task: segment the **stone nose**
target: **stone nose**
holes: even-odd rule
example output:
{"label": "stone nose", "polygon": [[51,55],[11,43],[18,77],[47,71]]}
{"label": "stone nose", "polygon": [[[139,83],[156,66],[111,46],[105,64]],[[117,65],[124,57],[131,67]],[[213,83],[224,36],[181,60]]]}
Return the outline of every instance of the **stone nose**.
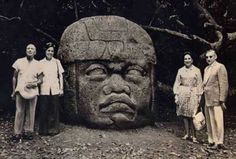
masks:
{"label": "stone nose", "polygon": [[109,80],[108,84],[103,87],[103,91],[105,95],[108,95],[112,93],[127,93],[125,94],[130,95],[130,87],[129,87],[127,82],[122,78],[123,77],[117,74],[115,74],[111,76]]}

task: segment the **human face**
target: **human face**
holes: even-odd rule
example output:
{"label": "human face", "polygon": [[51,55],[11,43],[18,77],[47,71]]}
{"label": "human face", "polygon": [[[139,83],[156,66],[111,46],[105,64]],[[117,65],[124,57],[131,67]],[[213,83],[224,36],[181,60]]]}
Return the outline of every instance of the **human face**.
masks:
{"label": "human face", "polygon": [[216,61],[217,57],[216,53],[212,50],[211,50],[207,52],[206,55],[206,62],[210,65]]}
{"label": "human face", "polygon": [[[92,125],[102,127],[131,127],[138,123],[138,124],[142,124],[142,120],[139,119],[145,119],[145,114],[149,108],[151,94],[150,71],[151,69],[146,65],[148,64],[142,62],[138,63],[119,62],[97,61],[90,61],[86,62],[77,63],[77,74],[78,78],[77,85],[77,91],[79,96],[78,103],[78,111],[82,114],[80,114],[86,121]],[[138,122],[136,121],[141,120]]]}
{"label": "human face", "polygon": [[187,55],[184,56],[184,63],[187,68],[191,67],[193,63],[192,57],[191,56],[187,54]]}
{"label": "human face", "polygon": [[27,44],[26,51],[26,56],[29,58],[33,58],[35,56],[36,52],[36,48],[33,44],[29,44],[28,46]]}
{"label": "human face", "polygon": [[46,51],[46,58],[47,60],[51,60],[54,54],[54,48],[53,47],[49,47]]}

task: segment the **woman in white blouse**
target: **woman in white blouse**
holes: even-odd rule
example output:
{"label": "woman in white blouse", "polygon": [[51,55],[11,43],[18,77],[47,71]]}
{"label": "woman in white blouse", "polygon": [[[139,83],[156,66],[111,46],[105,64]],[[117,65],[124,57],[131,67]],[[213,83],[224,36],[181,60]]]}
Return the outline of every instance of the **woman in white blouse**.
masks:
{"label": "woman in white blouse", "polygon": [[43,79],[43,83],[40,86],[40,98],[39,119],[39,134],[42,135],[55,135],[59,133],[59,109],[60,107],[59,96],[63,95],[63,75],[64,70],[59,60],[53,57],[55,48],[55,46],[53,43],[49,42],[50,43],[47,43],[44,49],[45,49],[45,58],[40,61],[40,66],[44,75]]}
{"label": "woman in white blouse", "polygon": [[193,117],[197,111],[199,106],[200,99],[203,91],[202,90],[202,78],[201,73],[199,69],[193,65],[193,60],[191,54],[192,53],[186,52],[184,55],[184,66],[179,69],[176,78],[173,89],[173,91],[175,95],[175,102],[177,106],[176,111],[177,115],[182,117],[184,122],[185,129],[186,135],[181,139],[192,139],[193,142],[197,143],[196,134],[196,132],[193,123]]}

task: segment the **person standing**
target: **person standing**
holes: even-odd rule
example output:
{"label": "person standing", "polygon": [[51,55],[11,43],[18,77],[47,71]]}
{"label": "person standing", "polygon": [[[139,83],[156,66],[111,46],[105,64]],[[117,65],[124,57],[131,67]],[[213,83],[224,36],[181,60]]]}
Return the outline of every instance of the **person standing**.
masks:
{"label": "person standing", "polygon": [[204,71],[204,80],[203,84],[204,88],[205,104],[205,111],[207,128],[208,136],[208,147],[214,149],[226,149],[224,145],[223,146],[224,134],[224,129],[223,112],[226,108],[225,103],[228,92],[228,82],[227,71],[224,65],[216,61],[217,57],[216,51],[212,50],[208,50],[206,53],[206,61],[208,64]]}
{"label": "person standing", "polygon": [[49,42],[50,43],[47,43],[44,49],[45,49],[45,58],[40,61],[41,71],[44,73],[43,82],[40,86],[40,98],[39,119],[39,134],[42,135],[55,135],[59,133],[59,111],[60,105],[59,96],[63,95],[63,75],[64,70],[59,60],[53,57],[55,49],[55,45],[53,43]]}
{"label": "person standing", "polygon": [[13,86],[13,91],[11,95],[12,98],[15,99],[16,105],[16,109],[14,125],[14,134],[13,139],[12,137],[13,142],[19,142],[22,138],[27,139],[32,139],[33,137],[35,114],[36,105],[38,97],[37,97],[39,93],[38,86],[42,81],[41,77],[40,79],[39,65],[38,61],[34,59],[34,57],[36,53],[36,48],[34,44],[28,44],[26,48],[26,57],[22,58],[16,60],[12,66],[14,69],[13,80],[12,78]]}
{"label": "person standing", "polygon": [[199,69],[193,65],[193,61],[192,56],[190,52],[186,52],[184,55],[184,66],[178,70],[178,71],[175,82],[173,87],[173,91],[175,95],[175,102],[177,106],[176,112],[179,117],[180,115],[183,119],[185,128],[186,135],[181,138],[185,140],[188,139],[192,139],[193,143],[198,143],[197,139],[196,138],[196,132],[193,123],[193,118],[196,113],[198,109],[201,96],[203,91],[202,90],[202,78],[201,73]]}

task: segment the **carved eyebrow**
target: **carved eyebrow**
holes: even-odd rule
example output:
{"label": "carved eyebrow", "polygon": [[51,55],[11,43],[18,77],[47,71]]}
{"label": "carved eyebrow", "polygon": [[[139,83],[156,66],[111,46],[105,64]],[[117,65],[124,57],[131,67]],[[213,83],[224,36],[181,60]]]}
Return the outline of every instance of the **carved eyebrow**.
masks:
{"label": "carved eyebrow", "polygon": [[100,68],[105,70],[106,68],[104,65],[100,64],[92,64],[86,68],[86,73],[93,70],[97,68]]}

